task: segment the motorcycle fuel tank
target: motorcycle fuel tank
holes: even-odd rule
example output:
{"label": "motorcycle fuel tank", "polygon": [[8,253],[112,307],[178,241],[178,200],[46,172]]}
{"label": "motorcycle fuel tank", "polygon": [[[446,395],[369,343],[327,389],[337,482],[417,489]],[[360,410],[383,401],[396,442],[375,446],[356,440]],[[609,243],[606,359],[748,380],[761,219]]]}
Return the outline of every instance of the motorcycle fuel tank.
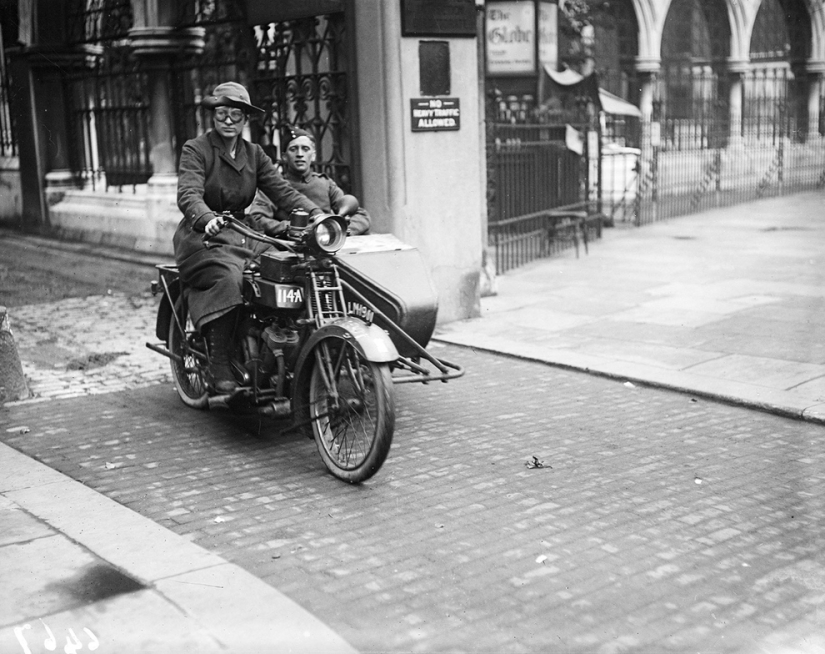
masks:
{"label": "motorcycle fuel tank", "polygon": [[293,266],[300,262],[300,257],[290,252],[276,251],[267,251],[262,254],[260,258],[260,273],[262,278],[277,282],[292,282],[294,277]]}

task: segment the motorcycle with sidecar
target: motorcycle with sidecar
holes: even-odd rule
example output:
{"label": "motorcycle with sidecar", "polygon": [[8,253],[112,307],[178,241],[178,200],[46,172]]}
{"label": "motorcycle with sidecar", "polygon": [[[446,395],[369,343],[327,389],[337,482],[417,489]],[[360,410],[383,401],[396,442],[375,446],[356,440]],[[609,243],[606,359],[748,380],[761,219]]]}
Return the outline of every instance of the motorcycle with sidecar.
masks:
{"label": "motorcycle with sidecar", "polygon": [[183,403],[194,409],[221,409],[288,421],[288,429],[300,429],[314,440],[326,468],[337,478],[352,483],[360,483],[378,472],[390,450],[395,424],[395,383],[447,381],[464,375],[460,365],[433,356],[426,348],[435,328],[438,301],[418,251],[385,234],[347,237],[346,213],[358,207],[353,198],[339,214],[322,214],[276,238],[259,233],[229,214],[224,214],[225,227],[272,246],[243,271],[243,303],[233,333],[230,360],[238,387],[230,394],[216,394],[210,374],[210,353],[205,338],[196,330],[188,314],[187,293],[175,265],[157,265],[158,279],[152,283],[152,293],[160,296],[156,327],[157,342],[146,346],[170,359],[173,383]]}

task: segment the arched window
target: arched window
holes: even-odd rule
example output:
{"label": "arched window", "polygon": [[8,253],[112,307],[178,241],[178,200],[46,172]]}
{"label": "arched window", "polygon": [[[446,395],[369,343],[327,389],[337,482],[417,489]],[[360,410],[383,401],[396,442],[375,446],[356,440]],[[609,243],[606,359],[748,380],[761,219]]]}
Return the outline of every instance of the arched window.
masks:
{"label": "arched window", "polygon": [[662,61],[668,63],[675,61],[689,61],[695,64],[710,64],[724,61],[730,51],[730,30],[726,8],[723,0],[673,0],[664,26],[662,42]]}
{"label": "arched window", "polygon": [[762,0],[756,18],[750,44],[750,58],[753,63],[769,61],[785,61],[789,63],[803,63],[811,54],[811,25],[808,13],[802,0]]}

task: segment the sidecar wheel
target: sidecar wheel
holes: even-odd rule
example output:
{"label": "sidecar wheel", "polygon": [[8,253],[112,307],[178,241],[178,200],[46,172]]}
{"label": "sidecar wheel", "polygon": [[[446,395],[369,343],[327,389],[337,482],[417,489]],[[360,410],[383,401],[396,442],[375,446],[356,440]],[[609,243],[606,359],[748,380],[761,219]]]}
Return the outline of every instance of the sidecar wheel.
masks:
{"label": "sidecar wheel", "polygon": [[308,403],[313,435],[320,455],[329,471],[339,479],[352,483],[358,483],[370,478],[378,471],[388,455],[393,438],[395,415],[393,382],[388,364],[379,364],[366,360],[352,344],[342,338],[328,337],[319,342],[314,351],[315,361],[310,378]]}
{"label": "sidecar wheel", "polygon": [[[193,353],[193,348],[203,350],[202,341],[194,326],[184,302],[179,298],[175,305],[175,310],[170,319],[170,325],[168,333],[168,348],[170,352],[181,357],[182,363],[174,359],[170,359],[173,382],[183,403],[192,408],[199,409],[205,409],[208,405],[208,396],[204,373],[204,367],[197,359]],[[181,331],[176,315],[185,331]]]}

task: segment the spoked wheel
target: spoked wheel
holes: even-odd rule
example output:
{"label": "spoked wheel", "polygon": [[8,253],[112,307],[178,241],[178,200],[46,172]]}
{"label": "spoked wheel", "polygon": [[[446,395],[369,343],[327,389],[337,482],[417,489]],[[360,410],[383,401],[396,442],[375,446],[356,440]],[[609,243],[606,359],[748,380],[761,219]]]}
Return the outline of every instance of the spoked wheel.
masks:
{"label": "spoked wheel", "polygon": [[205,376],[206,364],[196,358],[195,351],[204,352],[203,341],[201,337],[195,329],[183,299],[179,298],[175,305],[175,310],[170,320],[168,348],[171,353],[180,357],[181,361],[170,358],[173,381],[181,399],[187,406],[198,409],[205,409],[208,405],[208,396]]}
{"label": "spoked wheel", "polygon": [[309,410],[314,438],[323,461],[333,475],[345,481],[356,483],[366,480],[378,471],[388,455],[393,436],[395,416],[393,384],[388,364],[371,362],[365,359],[351,343],[339,337],[327,337],[319,342],[314,350],[315,360],[309,383]]}

